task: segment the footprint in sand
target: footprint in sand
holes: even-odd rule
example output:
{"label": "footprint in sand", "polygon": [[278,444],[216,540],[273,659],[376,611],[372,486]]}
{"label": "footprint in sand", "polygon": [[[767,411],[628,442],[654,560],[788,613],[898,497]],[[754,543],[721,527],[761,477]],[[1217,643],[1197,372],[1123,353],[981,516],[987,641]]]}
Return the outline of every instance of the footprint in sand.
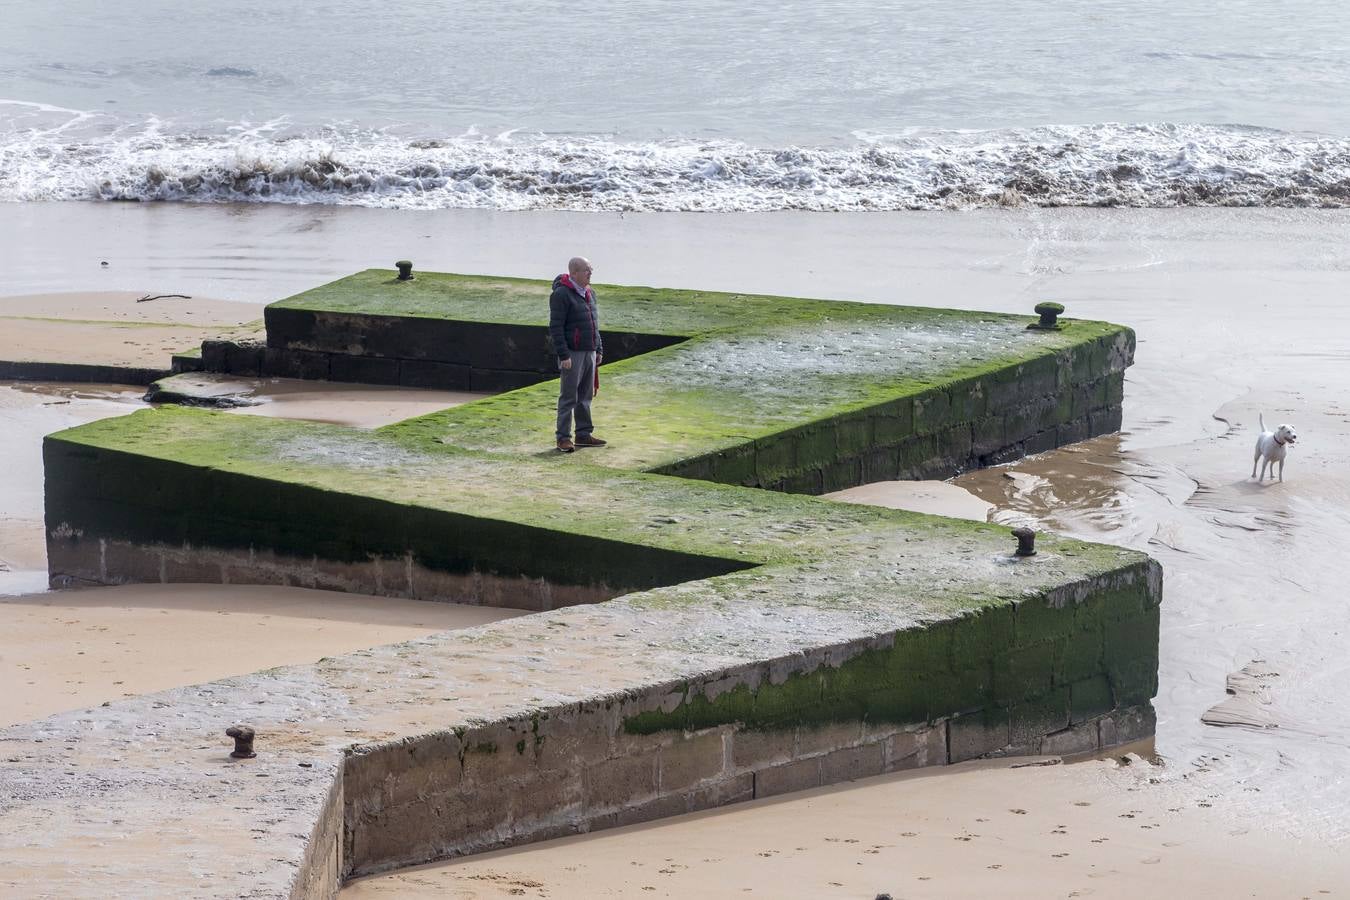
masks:
{"label": "footprint in sand", "polygon": [[917,836],[918,832],[912,832],[908,831],[906,832],[902,832],[900,836],[905,837],[913,837]]}
{"label": "footprint in sand", "polygon": [[1078,807],[1087,807],[1091,806],[1091,803],[1086,801],[1077,801],[1073,804]]}
{"label": "footprint in sand", "polygon": [[1162,858],[1154,856],[1155,857],[1147,857],[1141,860],[1141,864],[1150,865],[1159,864]]}
{"label": "footprint in sand", "polygon": [[1027,815],[1027,810],[1019,808],[1013,808],[1008,811],[1011,813],[1019,815]]}
{"label": "footprint in sand", "polygon": [[1058,853],[1052,854],[1052,858],[1063,858],[1069,856],[1069,853],[1065,852],[1063,853]]}

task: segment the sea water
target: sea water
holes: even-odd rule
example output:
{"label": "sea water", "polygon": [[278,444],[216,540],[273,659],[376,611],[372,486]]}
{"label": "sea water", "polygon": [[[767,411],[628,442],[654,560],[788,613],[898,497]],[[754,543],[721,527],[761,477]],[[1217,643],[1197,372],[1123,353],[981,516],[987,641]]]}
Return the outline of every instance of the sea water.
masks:
{"label": "sea water", "polygon": [[691,211],[932,209],[992,206],[1343,206],[1350,202],[1350,12],[1337,4],[1137,0],[1086,4],[997,0],[846,0],[749,4],[720,0],[614,0],[375,3],[359,0],[282,4],[252,0],[142,0],[133,5],[77,0],[0,0],[0,200],[173,200],[345,204],[383,207]]}

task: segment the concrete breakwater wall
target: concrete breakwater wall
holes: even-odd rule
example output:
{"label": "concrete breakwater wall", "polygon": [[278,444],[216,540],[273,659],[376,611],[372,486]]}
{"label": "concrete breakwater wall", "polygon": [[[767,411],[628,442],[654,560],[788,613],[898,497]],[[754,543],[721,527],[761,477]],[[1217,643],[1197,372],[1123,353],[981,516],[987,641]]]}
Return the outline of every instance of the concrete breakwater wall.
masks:
{"label": "concrete breakwater wall", "polygon": [[[1114,324],[1068,321],[1040,331],[1024,317],[741,295],[605,287],[601,298],[615,332],[651,342],[648,351],[605,365],[599,411],[610,447],[566,456],[551,452],[554,384],[538,384],[372,431],[165,406],[51,435],[45,442],[48,553],[53,584],[147,581],[265,582],[536,609],[536,615],[62,716],[0,734],[14,764],[0,771],[0,837],[55,885],[64,861],[94,835],[119,834],[160,853],[131,861],[155,892],[172,894],[186,866],[195,874],[188,896],[239,896],[331,896],[344,876],[632,822],[879,773],[993,755],[1084,752],[1151,734],[1162,576],[1156,563],[1135,552],[1042,534],[1035,556],[1016,557],[1006,528],[821,500],[809,495],[878,478],[945,474],[1115,429],[1134,334]],[[320,353],[360,360],[467,366],[538,353],[540,282],[425,274],[411,283],[371,270],[275,305],[268,317],[309,340],[248,353]],[[209,736],[245,720],[266,736],[258,760],[227,764]],[[172,822],[140,814],[147,790],[174,803]],[[458,342],[469,362],[429,357]],[[146,721],[154,742],[128,746]],[[109,879],[128,867],[99,859]],[[135,775],[108,772],[110,757]]]}
{"label": "concrete breakwater wall", "polygon": [[[332,897],[345,876],[647,820],[880,773],[989,755],[1079,752],[1151,734],[1161,579],[1157,564],[1136,553],[1047,537],[1037,558],[1006,562],[1001,529],[974,527],[942,551],[957,562],[946,582],[919,573],[885,593],[861,594],[858,576],[804,584],[783,567],[767,567],[389,646],[123,701],[0,731],[7,764],[0,771],[0,845],[25,895],[113,894],[131,884],[139,896]],[[258,728],[257,759],[231,761],[224,726],[243,720]],[[984,592],[994,571],[1011,584],[1001,599]],[[790,583],[803,590],[797,603],[783,604]]]}
{"label": "concrete breakwater wall", "polygon": [[1084,753],[1152,735],[1154,723],[1150,699],[1156,689],[1156,618],[1161,585],[1157,566],[1150,565],[1056,592],[1045,606],[1039,599],[905,631],[805,651],[797,657],[737,666],[705,676],[467,729],[450,730],[354,750],[346,756],[343,772],[345,838],[342,869],[353,875],[660,818],[874,775],[989,756]]}

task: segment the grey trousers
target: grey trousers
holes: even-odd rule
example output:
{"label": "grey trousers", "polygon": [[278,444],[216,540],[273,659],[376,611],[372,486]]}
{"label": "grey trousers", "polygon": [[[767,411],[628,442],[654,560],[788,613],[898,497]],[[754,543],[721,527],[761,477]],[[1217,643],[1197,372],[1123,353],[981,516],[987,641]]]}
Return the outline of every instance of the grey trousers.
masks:
{"label": "grey trousers", "polygon": [[558,440],[570,438],[574,416],[577,437],[589,436],[593,431],[590,407],[594,392],[595,364],[595,353],[591,351],[570,351],[571,367],[567,369],[560,369],[560,394],[557,407],[556,436]]}

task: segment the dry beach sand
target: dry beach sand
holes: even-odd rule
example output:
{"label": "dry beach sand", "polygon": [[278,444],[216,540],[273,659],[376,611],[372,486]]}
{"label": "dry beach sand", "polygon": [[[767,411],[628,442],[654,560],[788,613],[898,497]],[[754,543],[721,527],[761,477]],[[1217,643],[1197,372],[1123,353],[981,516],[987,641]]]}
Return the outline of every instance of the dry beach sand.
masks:
{"label": "dry beach sand", "polygon": [[203,339],[218,337],[243,337],[260,334],[261,307],[257,304],[224,301],[195,296],[138,302],[139,298],[160,292],[88,291],[6,297],[0,305],[0,361],[44,362],[168,369],[171,354],[200,345]]}
{"label": "dry beach sand", "polygon": [[[1022,522],[1149,551],[1165,568],[1157,761],[949,771],[890,778],[387,876],[350,887],[354,896],[778,896],[1130,896],[1167,890],[1190,896],[1322,897],[1347,891],[1350,785],[1342,773],[1350,736],[1350,606],[1344,602],[1350,571],[1350,343],[1350,213],[1264,210],[1014,210],[979,213],[656,215],[473,212],[403,213],[355,209],[26,204],[0,208],[0,247],[24,234],[64,234],[49,241],[27,238],[24,257],[4,260],[13,290],[31,293],[170,285],[181,292],[254,301],[274,299],[363,267],[411,256],[420,268],[547,277],[580,246],[596,261],[598,280],[1027,312],[1041,298],[1065,302],[1069,315],[1122,321],[1139,331],[1138,359],[1127,380],[1124,432],[939,486],[872,486],[846,497],[951,510],[1010,524]],[[1257,485],[1249,479],[1257,413],[1299,428],[1283,484]],[[192,234],[193,244],[148,248],[150,235]],[[1251,723],[1217,728],[1204,719]]]}

